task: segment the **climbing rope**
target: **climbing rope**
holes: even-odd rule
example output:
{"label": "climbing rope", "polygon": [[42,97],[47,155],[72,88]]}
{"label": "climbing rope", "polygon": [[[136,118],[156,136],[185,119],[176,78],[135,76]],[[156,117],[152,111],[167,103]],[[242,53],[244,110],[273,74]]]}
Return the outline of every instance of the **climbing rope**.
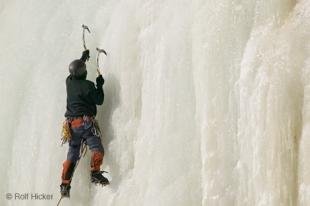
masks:
{"label": "climbing rope", "polygon": [[68,142],[72,137],[71,132],[71,127],[70,122],[67,118],[63,123],[62,127],[61,138],[62,143],[60,144],[62,145]]}

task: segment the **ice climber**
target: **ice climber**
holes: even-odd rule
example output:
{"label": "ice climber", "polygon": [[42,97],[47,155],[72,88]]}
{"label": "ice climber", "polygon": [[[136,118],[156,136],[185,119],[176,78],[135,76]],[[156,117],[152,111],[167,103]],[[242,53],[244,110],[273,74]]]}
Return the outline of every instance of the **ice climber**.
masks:
{"label": "ice climber", "polygon": [[95,119],[97,111],[96,105],[102,105],[104,100],[103,83],[105,82],[101,74],[96,79],[96,87],[93,82],[86,80],[87,72],[85,63],[89,58],[89,50],[85,50],[83,53],[81,58],[73,61],[69,66],[70,75],[66,78],[67,102],[66,112],[65,114],[66,120],[64,124],[64,130],[66,130],[67,136],[67,140],[69,143],[69,149],[67,154],[67,158],[63,163],[63,168],[61,177],[62,181],[60,188],[61,197],[70,197],[70,185],[75,168],[81,156],[81,148],[83,144],[86,144],[89,148],[91,152],[90,173],[91,179],[92,182],[104,185],[109,184],[108,179],[103,176],[100,167],[102,164],[104,153],[104,149],[101,142],[99,127]]}

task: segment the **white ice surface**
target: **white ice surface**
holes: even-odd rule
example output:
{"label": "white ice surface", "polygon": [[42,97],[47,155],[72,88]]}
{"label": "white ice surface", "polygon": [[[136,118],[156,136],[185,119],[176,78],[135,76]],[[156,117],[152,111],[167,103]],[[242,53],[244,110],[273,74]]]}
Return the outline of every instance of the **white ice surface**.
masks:
{"label": "white ice surface", "polygon": [[[87,43],[91,51],[91,60],[88,64],[89,80],[95,80],[95,47],[104,47],[110,56],[104,60],[105,102],[99,109],[98,119],[103,131],[103,142],[106,152],[103,169],[108,170],[112,179],[110,186],[103,188],[89,185],[89,153],[81,162],[75,174],[72,185],[71,199],[62,201],[63,206],[213,206],[310,206],[310,0],[97,0],[0,0],[0,6],[0,177],[0,205],[16,206],[56,205],[60,181],[60,174],[67,147],[60,147],[60,129],[65,109],[65,81],[68,64],[82,53],[80,24],[87,24],[93,32],[87,36]],[[53,201],[6,200],[4,195],[8,193],[45,193],[54,195]]]}

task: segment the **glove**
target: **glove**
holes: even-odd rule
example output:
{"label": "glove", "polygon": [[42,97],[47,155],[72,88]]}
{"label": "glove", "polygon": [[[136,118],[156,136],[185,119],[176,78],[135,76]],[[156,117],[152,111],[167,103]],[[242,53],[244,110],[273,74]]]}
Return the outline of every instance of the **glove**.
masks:
{"label": "glove", "polygon": [[104,83],[104,79],[103,79],[102,75],[99,75],[96,79],[97,87],[100,88],[102,87]]}
{"label": "glove", "polygon": [[80,59],[85,62],[88,61],[89,57],[90,58],[89,54],[89,50],[88,49],[84,51],[83,50],[82,57]]}

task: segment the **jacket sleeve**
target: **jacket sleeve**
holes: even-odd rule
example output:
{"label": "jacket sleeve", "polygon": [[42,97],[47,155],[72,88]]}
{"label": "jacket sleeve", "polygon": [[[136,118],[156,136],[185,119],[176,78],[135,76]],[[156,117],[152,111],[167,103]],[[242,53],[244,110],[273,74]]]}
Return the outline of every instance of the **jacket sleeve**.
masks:
{"label": "jacket sleeve", "polygon": [[84,50],[80,59],[81,60],[85,63],[86,63],[86,62],[89,57],[89,50],[85,50],[85,52]]}
{"label": "jacket sleeve", "polygon": [[89,97],[93,103],[95,103],[97,105],[102,105],[104,101],[104,94],[102,86],[101,88],[95,87],[94,83],[92,83],[91,86],[89,93]]}

